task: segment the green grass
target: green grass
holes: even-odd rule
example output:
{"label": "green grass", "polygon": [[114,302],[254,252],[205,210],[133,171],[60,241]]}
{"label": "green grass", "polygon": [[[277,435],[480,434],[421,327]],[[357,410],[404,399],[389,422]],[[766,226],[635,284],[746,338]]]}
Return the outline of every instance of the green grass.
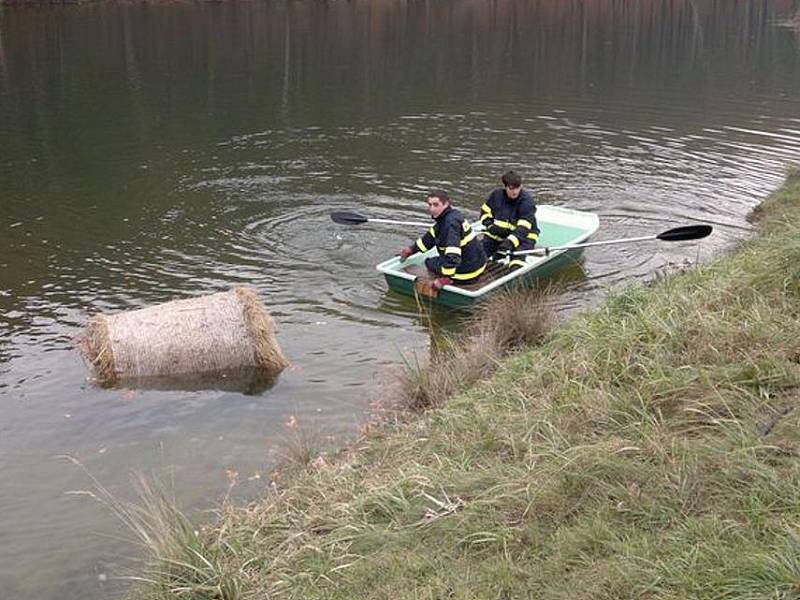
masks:
{"label": "green grass", "polygon": [[[329,598],[333,599],[514,598],[800,598],[800,410],[796,410],[800,389],[800,172],[793,170],[785,186],[758,211],[759,233],[734,251],[698,269],[614,294],[600,309],[578,316],[545,337],[541,344],[498,361],[493,376],[444,402],[429,403],[424,413],[395,429],[377,429],[329,462],[297,470],[287,485],[248,507],[225,506],[199,543],[214,568],[202,569],[194,585],[181,570],[180,592],[164,555],[152,560],[164,579],[135,593],[144,598]],[[222,594],[223,577],[235,577],[235,595]]]}

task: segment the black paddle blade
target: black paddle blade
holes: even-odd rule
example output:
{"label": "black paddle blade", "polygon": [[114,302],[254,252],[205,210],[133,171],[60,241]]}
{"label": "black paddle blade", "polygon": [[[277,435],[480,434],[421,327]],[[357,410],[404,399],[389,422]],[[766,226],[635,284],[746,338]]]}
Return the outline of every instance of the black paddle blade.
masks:
{"label": "black paddle blade", "polygon": [[708,225],[693,225],[691,226],[684,226],[668,230],[661,233],[656,236],[657,239],[665,241],[682,241],[698,239],[706,237],[711,233],[713,228]]}
{"label": "black paddle blade", "polygon": [[353,212],[334,212],[330,214],[331,218],[335,223],[344,224],[360,224],[368,222],[368,218]]}

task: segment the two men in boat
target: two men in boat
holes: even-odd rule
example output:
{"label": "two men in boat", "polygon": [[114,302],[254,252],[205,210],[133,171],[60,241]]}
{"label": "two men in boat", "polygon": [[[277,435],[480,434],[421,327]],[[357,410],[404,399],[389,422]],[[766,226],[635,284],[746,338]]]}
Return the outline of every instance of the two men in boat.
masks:
{"label": "two men in boat", "polygon": [[533,196],[522,188],[522,178],[513,171],[507,171],[502,178],[503,187],[495,189],[486,200],[481,209],[480,221],[485,228],[482,243],[476,238],[476,234],[460,212],[452,206],[446,193],[440,190],[430,192],[427,199],[429,213],[435,221],[434,225],[410,246],[402,249],[399,254],[402,261],[418,252],[424,252],[436,245],[439,256],[426,258],[425,264],[429,272],[436,276],[431,286],[436,294],[445,285],[452,283],[468,283],[476,281],[486,268],[487,256],[498,259],[511,254],[510,269],[525,265],[524,258],[514,258],[512,252],[533,249],[538,239],[539,231],[535,216],[536,209]]}
{"label": "two men in boat", "polygon": [[443,287],[454,282],[468,283],[476,280],[486,270],[486,257],[482,244],[460,211],[453,207],[447,194],[440,190],[433,190],[428,195],[427,201],[429,214],[435,220],[434,225],[419,237],[414,244],[400,250],[401,261],[419,252],[424,252],[435,246],[439,255],[425,259],[425,267],[436,276],[430,287],[437,293]]}

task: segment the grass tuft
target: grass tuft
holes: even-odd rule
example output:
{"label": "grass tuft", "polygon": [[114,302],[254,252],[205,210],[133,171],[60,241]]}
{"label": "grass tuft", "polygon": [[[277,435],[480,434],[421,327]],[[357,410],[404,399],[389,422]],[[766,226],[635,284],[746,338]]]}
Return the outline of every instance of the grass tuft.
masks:
{"label": "grass tuft", "polygon": [[424,365],[416,354],[405,362],[405,368],[398,379],[398,405],[413,412],[421,412],[439,406],[447,399],[465,390],[490,376],[495,370],[501,358],[511,352],[540,343],[550,329],[553,321],[553,311],[550,300],[552,289],[517,289],[498,293],[481,305],[467,323],[464,332],[458,336],[441,336],[431,349],[431,360]]}
{"label": "grass tuft", "polygon": [[285,425],[285,431],[278,452],[279,456],[287,466],[304,468],[310,465],[316,460],[321,460],[324,444],[323,436],[320,430],[299,423],[293,415]]}
{"label": "grass tuft", "polygon": [[134,502],[128,501],[114,495],[106,488],[74,457],[63,456],[83,470],[93,483],[93,489],[69,492],[73,495],[87,496],[106,506],[119,520],[133,537],[133,541],[141,547],[146,557],[146,564],[139,575],[132,577],[122,577],[137,583],[131,597],[158,600],[169,598],[236,600],[242,599],[242,582],[239,569],[226,553],[230,546],[219,538],[205,538],[178,507],[175,497],[161,479],[138,474],[134,476],[133,483],[138,500]]}

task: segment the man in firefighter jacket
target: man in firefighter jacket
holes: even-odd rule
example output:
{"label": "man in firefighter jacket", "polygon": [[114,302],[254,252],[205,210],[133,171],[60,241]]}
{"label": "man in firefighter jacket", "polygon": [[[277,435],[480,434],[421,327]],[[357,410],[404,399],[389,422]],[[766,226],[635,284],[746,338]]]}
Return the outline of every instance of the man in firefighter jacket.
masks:
{"label": "man in firefighter jacket", "polygon": [[486,257],[481,243],[460,211],[452,207],[448,195],[442,191],[436,190],[429,193],[427,200],[429,214],[435,221],[434,225],[419,237],[413,245],[402,249],[400,253],[401,261],[418,252],[424,252],[435,246],[439,255],[425,259],[425,264],[428,270],[437,276],[431,286],[438,292],[445,285],[455,282],[462,283],[473,281],[483,273],[486,267]]}
{"label": "man in firefighter jacket", "polygon": [[[502,177],[503,187],[493,191],[481,208],[480,222],[485,226],[483,245],[486,255],[498,258],[514,251],[529,250],[534,248],[540,234],[535,216],[536,208],[533,196],[526,190],[522,190],[522,179],[515,171],[508,171]],[[525,266],[524,257],[513,259],[513,255],[508,267]]]}

